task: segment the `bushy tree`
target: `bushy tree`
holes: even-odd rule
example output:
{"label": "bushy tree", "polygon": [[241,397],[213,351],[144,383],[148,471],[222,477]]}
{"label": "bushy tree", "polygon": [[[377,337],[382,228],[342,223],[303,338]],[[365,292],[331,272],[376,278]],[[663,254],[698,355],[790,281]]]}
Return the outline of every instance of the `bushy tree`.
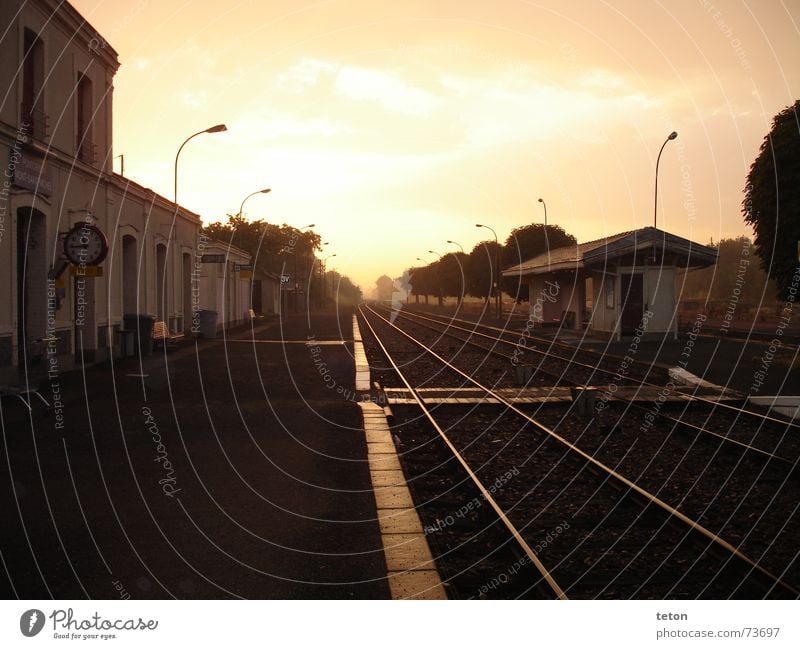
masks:
{"label": "bushy tree", "polygon": [[475,245],[471,251],[466,262],[467,272],[467,293],[474,297],[484,298],[487,302],[492,294],[492,274],[494,269],[495,259],[502,259],[502,246],[492,241],[483,241]]}
{"label": "bushy tree", "polygon": [[[577,244],[576,238],[566,232],[559,226],[536,224],[531,224],[514,229],[506,240],[501,259],[501,267],[505,269],[515,266],[538,255],[557,248]],[[502,282],[503,289],[512,297],[522,300],[528,300],[528,281],[518,277],[505,277]]]}
{"label": "bushy tree", "polygon": [[377,279],[375,283],[377,291],[377,299],[380,301],[391,301],[393,290],[393,281],[388,275],[382,275]]}
{"label": "bushy tree", "polygon": [[779,295],[783,300],[787,297],[793,274],[797,272],[800,241],[800,99],[774,117],[771,131],[767,134],[747,177],[743,204],[744,220],[754,228],[756,250],[764,269],[776,282]]}

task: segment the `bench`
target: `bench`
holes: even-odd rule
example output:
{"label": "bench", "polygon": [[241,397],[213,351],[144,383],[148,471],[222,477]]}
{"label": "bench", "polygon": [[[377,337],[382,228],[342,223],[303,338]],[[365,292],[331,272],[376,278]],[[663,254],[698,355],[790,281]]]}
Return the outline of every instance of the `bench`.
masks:
{"label": "bench", "polygon": [[568,311],[564,310],[566,311],[562,311],[561,317],[558,319],[555,318],[551,320],[551,326],[555,326],[560,328],[569,329],[574,329],[575,323],[575,311]]}
{"label": "bench", "polygon": [[159,343],[168,345],[168,344],[176,342],[184,338],[184,333],[171,333],[164,321],[155,321],[153,325],[152,337],[155,348]]}

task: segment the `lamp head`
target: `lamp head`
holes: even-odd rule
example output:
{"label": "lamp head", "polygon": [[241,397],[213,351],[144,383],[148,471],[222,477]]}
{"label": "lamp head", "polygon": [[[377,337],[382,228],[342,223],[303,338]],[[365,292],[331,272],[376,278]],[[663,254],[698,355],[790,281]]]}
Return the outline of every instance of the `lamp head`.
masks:
{"label": "lamp head", "polygon": [[261,193],[265,194],[271,192],[271,189],[269,188],[265,188],[267,189],[260,190],[260,194]]}
{"label": "lamp head", "polygon": [[543,199],[542,198],[538,198],[538,202],[543,203],[544,203]]}
{"label": "lamp head", "polygon": [[474,226],[479,228],[481,227],[485,227],[481,224],[477,224]]}
{"label": "lamp head", "polygon": [[204,132],[209,133],[215,133],[225,131],[227,131],[227,128],[225,124],[219,124],[209,128]]}
{"label": "lamp head", "polygon": [[673,131],[668,137],[669,140],[673,140],[677,138],[678,134],[676,131]]}

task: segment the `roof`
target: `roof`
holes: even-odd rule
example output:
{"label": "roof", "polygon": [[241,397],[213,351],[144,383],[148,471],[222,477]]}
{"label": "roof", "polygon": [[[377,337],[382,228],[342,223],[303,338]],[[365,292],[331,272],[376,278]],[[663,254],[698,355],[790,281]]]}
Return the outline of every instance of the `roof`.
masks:
{"label": "roof", "polygon": [[687,265],[691,267],[704,267],[716,263],[717,253],[715,249],[653,227],[646,227],[636,230],[628,231],[573,246],[560,247],[538,255],[522,263],[502,271],[502,276],[521,276],[546,273],[551,271],[570,269],[574,270],[604,264],[610,260],[654,248],[685,255],[687,259]]}
{"label": "roof", "polygon": [[[245,250],[227,242],[207,237],[202,243],[202,246],[205,251],[216,250],[223,252],[229,257],[234,257],[238,256],[244,258],[250,261],[252,258],[251,254]],[[198,248],[200,248],[200,244],[198,244]]]}

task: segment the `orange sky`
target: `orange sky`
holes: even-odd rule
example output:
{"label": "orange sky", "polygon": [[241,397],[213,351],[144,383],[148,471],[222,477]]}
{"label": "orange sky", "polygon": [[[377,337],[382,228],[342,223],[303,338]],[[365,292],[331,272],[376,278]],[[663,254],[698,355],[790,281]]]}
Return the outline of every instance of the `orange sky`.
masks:
{"label": "orange sky", "polygon": [[186,136],[223,121],[229,132],[197,137],[182,150],[179,174],[179,201],[211,221],[237,210],[244,195],[267,186],[273,193],[249,199],[246,216],[301,226],[313,221],[337,258],[328,263],[369,289],[380,274],[398,275],[418,257],[456,249],[445,240],[457,240],[468,250],[483,237],[475,222],[490,223],[504,239],[513,227],[542,220],[541,195],[548,204],[548,223],[560,225],[582,241],[653,223],[653,170],[659,147],[672,129],[680,133],[662,154],[659,178],[659,226],[702,243],[748,232],[739,210],[745,178],[774,114],[797,99],[800,82],[800,7],[776,0],[740,2],[718,0],[555,2],[450,0],[211,1],[73,0],[75,6],[118,52],[122,65],[114,83],[115,154],[124,153],[126,175],[170,198],[175,151]]}

